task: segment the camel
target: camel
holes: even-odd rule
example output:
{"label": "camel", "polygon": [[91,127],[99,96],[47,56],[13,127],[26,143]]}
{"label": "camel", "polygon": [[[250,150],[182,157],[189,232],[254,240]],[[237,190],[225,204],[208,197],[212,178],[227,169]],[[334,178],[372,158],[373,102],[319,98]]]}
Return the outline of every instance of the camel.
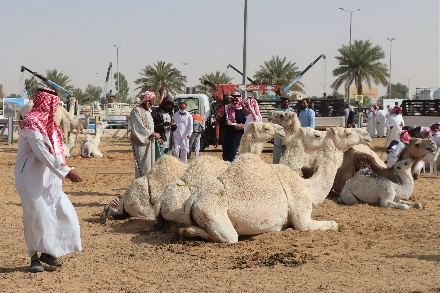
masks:
{"label": "camel", "polygon": [[70,132],[74,129],[76,130],[75,143],[75,147],[78,140],[79,133],[84,133],[84,129],[85,129],[88,127],[89,123],[89,119],[91,115],[90,113],[86,113],[85,116],[84,121],[79,119],[77,116],[74,116],[74,118],[70,120],[70,129],[68,135],[70,138]]}
{"label": "camel", "polygon": [[24,116],[32,109],[33,105],[33,100],[29,100],[26,104],[21,107],[17,112],[17,117],[18,121],[19,121],[23,120]]}
{"label": "camel", "polygon": [[[366,168],[371,170],[375,173],[390,180],[395,183],[398,183],[398,179],[394,174],[394,169],[379,165],[375,159],[371,155],[353,150],[349,150],[344,155],[344,161],[341,167],[338,171],[332,188],[335,192],[340,194],[346,182],[355,175],[355,173],[361,169]],[[419,161],[423,160],[426,155],[435,152],[437,148],[435,142],[429,139],[413,138],[408,143],[401,153],[399,160],[404,160],[408,158],[413,158],[416,160],[412,167],[413,177],[415,173],[419,173],[415,169]]]}
{"label": "camel", "polygon": [[193,161],[189,165],[186,171],[181,178],[170,183],[165,189],[160,197],[156,202],[154,206],[155,218],[161,218],[169,222],[184,223],[183,203],[187,200],[196,189],[200,185],[204,182],[214,179],[224,172],[228,167],[230,163],[213,156],[206,155],[198,157]]}
{"label": "camel", "polygon": [[283,127],[277,124],[271,123],[255,122],[251,122],[248,127],[246,131],[243,135],[240,141],[240,144],[237,151],[237,155],[248,153],[261,154],[263,150],[264,144],[276,136],[280,137],[284,137],[285,133]]}
{"label": "camel", "polygon": [[[187,168],[188,164],[183,164],[180,160],[173,156],[168,155],[164,155],[156,161],[147,175],[139,178],[135,179],[127,189],[124,195],[117,199],[112,200],[109,204],[105,205],[104,210],[100,215],[102,217],[122,217],[126,215],[143,218],[147,220],[156,220],[153,208],[155,203],[159,199],[167,185],[173,181],[179,179],[185,172]],[[115,202],[120,202],[116,206]]]}
{"label": "camel", "polygon": [[289,167],[282,164],[271,165],[264,162],[258,155],[250,154],[240,155],[223,174],[216,179],[206,182],[198,188],[184,204],[185,222],[186,227],[178,229],[180,235],[186,237],[201,237],[207,240],[218,242],[237,243],[239,235],[254,235],[271,231],[279,231],[292,226],[299,231],[314,230],[337,230],[338,226],[335,221],[316,221],[311,218],[313,206],[323,202],[329,192],[338,168],[342,164],[343,152],[362,141],[360,135],[351,129],[337,128],[328,128],[324,145],[320,151],[320,162],[318,169],[310,179],[304,179]]}
{"label": "camel", "polygon": [[71,152],[72,150],[75,146],[75,142],[73,136],[69,138],[67,142],[65,141],[63,141],[64,155],[68,158],[73,157],[73,154]]}
{"label": "camel", "polygon": [[103,157],[103,155],[99,149],[100,140],[104,130],[103,129],[109,125],[107,124],[109,123],[100,121],[96,123],[96,134],[94,138],[92,138],[90,134],[86,134],[84,140],[81,145],[80,148],[80,153],[83,158],[99,157]]}
{"label": "camel", "polygon": [[362,169],[357,172],[354,177],[348,180],[341,192],[341,200],[348,205],[358,204],[360,202],[364,202],[374,204],[380,204],[380,206],[389,207],[406,210],[410,208],[423,208],[420,203],[404,201],[408,199],[413,192],[414,184],[411,168],[415,160],[413,159],[405,159],[407,160],[398,161],[393,167],[395,176],[399,178],[400,183],[395,183],[388,179],[379,175],[368,169]]}

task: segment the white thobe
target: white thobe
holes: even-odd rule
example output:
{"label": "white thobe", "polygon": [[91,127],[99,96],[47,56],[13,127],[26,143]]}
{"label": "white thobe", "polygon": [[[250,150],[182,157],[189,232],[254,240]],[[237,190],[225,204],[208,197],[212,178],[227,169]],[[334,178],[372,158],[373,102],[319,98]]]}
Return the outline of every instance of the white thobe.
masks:
{"label": "white thobe", "polygon": [[376,135],[379,137],[385,137],[386,135],[386,114],[384,110],[378,110],[376,113]]}
{"label": "white thobe", "polygon": [[180,114],[180,112],[176,112],[174,115],[174,122],[177,126],[177,129],[173,133],[173,139],[174,137],[173,146],[173,152],[174,156],[178,157],[183,163],[187,163],[187,154],[189,151],[189,141],[188,136],[191,137],[193,130],[193,120],[192,116],[189,112],[185,112],[185,114]]}
{"label": "white thobe", "polygon": [[[386,125],[389,133],[387,141],[387,147],[393,140],[400,141],[400,133],[402,130],[403,125],[404,127],[404,121],[401,115],[394,114],[390,114],[392,115],[389,115],[386,121]],[[392,129],[390,128],[393,127]]]}
{"label": "white thobe", "polygon": [[[30,258],[37,252],[46,253],[56,257],[81,250],[80,225],[74,207],[62,189],[62,179],[69,173],[71,168],[57,166],[54,155],[49,152],[41,134],[32,130],[20,130],[16,160],[14,170],[16,188],[21,200],[23,212],[24,236]],[[55,134],[54,139],[57,139]]]}
{"label": "white thobe", "polygon": [[367,130],[371,138],[376,136],[376,117],[373,112],[369,112],[367,118],[366,117],[367,123]]}
{"label": "white thobe", "polygon": [[[139,141],[143,143],[148,142],[146,145],[139,145],[135,143],[133,139],[131,139],[132,150],[134,158],[135,164],[135,179],[147,175],[155,161],[156,150],[157,148],[156,139],[150,135],[154,132],[154,122],[150,113],[150,112],[140,107],[136,107],[131,111],[129,121],[129,131],[131,131],[133,135],[137,137]],[[145,127],[141,117],[139,111],[144,111],[146,118],[147,123],[147,127]]]}

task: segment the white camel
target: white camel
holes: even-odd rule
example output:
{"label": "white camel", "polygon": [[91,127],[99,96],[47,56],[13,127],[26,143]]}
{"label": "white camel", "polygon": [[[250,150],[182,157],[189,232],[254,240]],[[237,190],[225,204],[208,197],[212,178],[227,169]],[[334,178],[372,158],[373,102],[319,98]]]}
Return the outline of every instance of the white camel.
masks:
{"label": "white camel", "polygon": [[242,136],[237,152],[237,156],[238,155],[246,153],[261,154],[263,150],[264,146],[268,141],[277,136],[281,138],[285,136],[285,132],[282,126],[272,123],[255,122],[251,122],[246,130]]}
{"label": "white camel", "polygon": [[406,159],[406,160],[398,161],[394,166],[394,172],[400,183],[395,183],[390,180],[375,173],[369,169],[362,169],[357,172],[353,178],[349,179],[342,190],[340,199],[346,204],[349,205],[357,204],[360,202],[364,202],[374,204],[379,204],[382,206],[406,210],[410,208],[422,208],[422,205],[416,202],[404,201],[409,198],[413,191],[414,186],[414,182],[411,169],[415,159]]}
{"label": "white camel", "polygon": [[320,163],[318,169],[310,179],[305,179],[301,177],[288,166],[281,164],[271,165],[264,162],[259,156],[252,154],[245,154],[238,157],[222,175],[215,179],[205,183],[198,188],[184,204],[185,221],[186,227],[179,229],[179,234],[186,237],[198,236],[211,241],[236,243],[239,235],[253,235],[271,231],[279,231],[292,226],[299,231],[314,230],[337,230],[338,224],[333,221],[316,221],[311,218],[313,206],[323,202],[329,192],[337,170],[342,163],[343,152],[362,141],[360,135],[350,129],[336,128],[329,128],[323,147],[320,152]]}
{"label": "white camel", "polygon": [[100,121],[96,123],[96,134],[94,138],[89,134],[86,134],[83,142],[82,143],[80,147],[80,153],[83,158],[99,157],[103,157],[103,155],[99,149],[99,146],[102,134],[103,134],[104,128],[108,126],[108,124],[109,123]]}
{"label": "white camel", "polygon": [[286,135],[283,139],[284,144],[288,145],[287,144],[298,131],[299,130],[301,126],[298,118],[296,113],[295,112],[273,111],[270,115],[268,119],[271,122],[279,125],[283,127],[284,130]]}
{"label": "white camel", "polygon": [[139,178],[135,179],[127,189],[124,195],[119,198],[115,198],[108,204],[104,206],[104,211],[99,215],[102,217],[115,217],[126,215],[134,217],[140,217],[149,220],[156,220],[153,207],[156,202],[162,194],[166,186],[171,182],[181,177],[187,169],[188,164],[183,164],[180,160],[173,156],[168,155],[164,155],[156,161],[147,175]]}
{"label": "white camel", "polygon": [[156,202],[154,206],[154,211],[156,219],[160,217],[170,222],[184,223],[183,203],[188,199],[198,186],[205,182],[212,180],[224,172],[229,167],[229,162],[221,160],[217,157],[206,155],[198,157],[189,164],[188,168],[181,178],[170,183],[165,189],[160,197]]}

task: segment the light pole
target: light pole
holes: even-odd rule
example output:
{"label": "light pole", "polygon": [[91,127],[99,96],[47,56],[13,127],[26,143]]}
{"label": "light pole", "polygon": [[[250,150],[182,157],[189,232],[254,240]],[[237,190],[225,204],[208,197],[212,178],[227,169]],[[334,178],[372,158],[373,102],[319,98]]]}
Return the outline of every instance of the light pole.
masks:
{"label": "light pole", "polygon": [[122,46],[112,45],[116,47],[117,51],[117,71],[118,81],[118,85],[117,89],[119,98],[120,98],[119,85],[120,87],[119,76],[118,61],[118,49]]}
{"label": "light pole", "polygon": [[350,46],[351,44],[351,34],[352,28],[351,30],[352,24],[352,13],[355,12],[362,10],[364,9],[353,10],[355,11],[353,11],[347,10],[343,8],[338,8],[341,10],[345,11],[350,12]]}
{"label": "light pole", "polygon": [[409,85],[410,87],[410,79],[411,79],[413,78],[406,77],[404,78],[408,79],[408,99],[410,99],[410,90]]}
{"label": "light pole", "polygon": [[246,92],[247,72],[246,63],[247,65],[246,57],[247,59],[247,0],[245,0],[244,7],[244,30],[243,49],[243,84],[245,88],[243,92],[243,99],[245,98]]}
{"label": "light pole", "polygon": [[391,99],[391,53],[392,45],[392,41],[396,39],[396,38],[388,38],[386,39],[390,41],[390,70],[389,85],[389,99]]}

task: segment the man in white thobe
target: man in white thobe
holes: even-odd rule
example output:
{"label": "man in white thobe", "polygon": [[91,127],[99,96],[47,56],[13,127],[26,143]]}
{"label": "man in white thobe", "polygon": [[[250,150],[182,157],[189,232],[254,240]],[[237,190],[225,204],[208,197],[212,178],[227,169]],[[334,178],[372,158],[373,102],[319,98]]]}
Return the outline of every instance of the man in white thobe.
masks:
{"label": "man in white thobe", "polygon": [[185,102],[181,102],[179,106],[179,111],[174,114],[174,121],[177,125],[177,129],[173,133],[173,139],[174,137],[173,146],[173,155],[179,158],[183,163],[187,163],[187,155],[189,151],[189,141],[191,137],[193,130],[193,119],[191,114],[187,112],[186,107],[187,109],[187,105]]}
{"label": "man in white thobe", "polygon": [[399,108],[394,108],[394,113],[389,115],[387,119],[386,120],[386,126],[388,130],[387,147],[393,140],[400,141],[400,134],[404,125],[404,121],[402,116],[401,115],[401,109]]}
{"label": "man in white thobe", "polygon": [[[34,96],[34,104],[32,110],[26,114],[20,125],[17,153],[14,170],[15,183],[22,205],[23,213],[24,235],[28,253],[31,258],[30,271],[35,273],[44,271],[43,262],[51,266],[63,266],[57,258],[66,254],[81,250],[80,226],[75,210],[69,199],[62,189],[62,179],[66,178],[74,182],[79,182],[83,180],[75,169],[67,166],[64,156],[62,134],[55,122],[55,115],[59,102],[59,98],[56,92],[48,88],[38,89]],[[42,256],[37,256],[40,251]]]}
{"label": "man in white thobe", "polygon": [[135,165],[135,178],[139,178],[148,174],[156,160],[156,152],[158,149],[157,139],[159,143],[163,143],[159,133],[154,132],[154,122],[148,107],[151,105],[155,98],[154,92],[147,91],[141,95],[139,105],[132,110],[130,114],[129,123],[130,138],[131,142]]}
{"label": "man in white thobe", "polygon": [[378,111],[376,113],[376,133],[378,137],[386,137],[386,114],[388,114],[384,111],[383,106],[380,106]]}

